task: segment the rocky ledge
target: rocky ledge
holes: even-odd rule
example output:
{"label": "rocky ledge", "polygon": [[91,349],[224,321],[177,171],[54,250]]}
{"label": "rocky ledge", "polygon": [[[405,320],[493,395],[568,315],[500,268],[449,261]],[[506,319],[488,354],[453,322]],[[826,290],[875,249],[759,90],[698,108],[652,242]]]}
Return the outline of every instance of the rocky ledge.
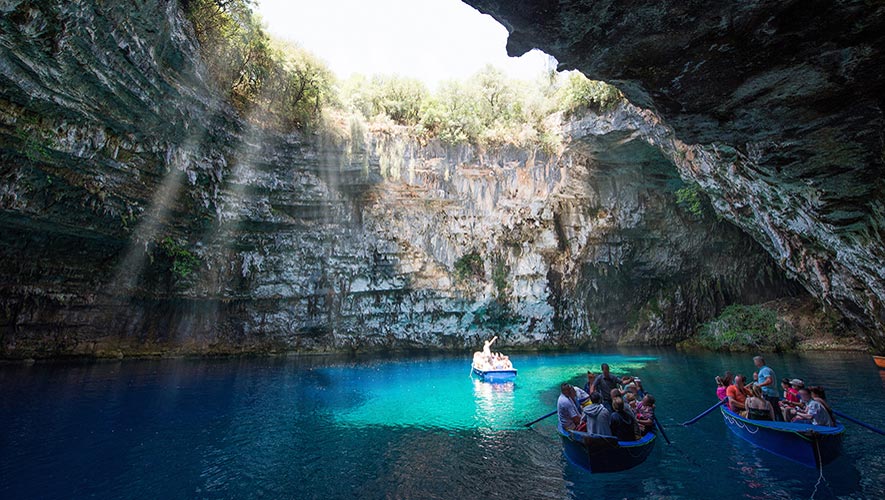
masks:
{"label": "rocky ledge", "polygon": [[[779,184],[759,184],[743,149],[719,144],[690,145],[655,112],[626,103],[606,113],[556,118],[568,144],[556,153],[507,147],[491,150],[418,143],[405,129],[370,130],[358,122],[319,135],[279,135],[242,121],[213,90],[177,3],[156,0],[125,7],[90,1],[72,3],[6,2],[0,29],[0,357],[100,356],[432,348],[464,349],[497,332],[505,345],[556,348],[617,343],[662,345],[681,341],[727,305],[806,296],[792,275],[814,292],[807,270],[794,269],[797,240],[785,240],[789,258],[771,258],[764,234],[779,228],[777,211],[761,211],[772,226],[755,225],[753,208]],[[857,321],[864,319],[863,308],[848,309],[852,297],[829,270],[829,296]],[[677,201],[676,192],[690,188],[694,178],[712,195],[713,207],[702,198],[692,210]],[[777,199],[801,212],[815,207],[789,198]],[[826,252],[817,243],[803,252]]]}
{"label": "rocky ledge", "polygon": [[710,197],[718,213],[751,235],[774,257],[778,264],[820,300],[835,306],[854,321],[875,332],[869,339],[885,350],[885,246],[882,239],[885,222],[885,142],[883,107],[885,83],[880,69],[885,61],[885,6],[880,2],[852,1],[769,2],[704,2],[654,1],[630,2],[465,0],[498,20],[510,31],[508,51],[515,56],[537,47],[556,57],[564,68],[578,68],[589,77],[616,84],[634,104],[654,110],[687,147],[677,162],[681,176],[699,183]]}

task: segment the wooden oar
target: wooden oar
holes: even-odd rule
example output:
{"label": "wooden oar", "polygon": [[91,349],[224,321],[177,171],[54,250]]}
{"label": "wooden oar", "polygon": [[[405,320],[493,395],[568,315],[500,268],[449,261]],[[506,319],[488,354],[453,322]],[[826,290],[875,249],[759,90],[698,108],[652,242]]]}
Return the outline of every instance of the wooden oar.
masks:
{"label": "wooden oar", "polygon": [[724,398],[716,404],[711,407],[692,419],[681,424],[683,426],[687,426],[691,425],[695,423],[713,411],[720,406],[724,404],[728,401],[728,397]]}
{"label": "wooden oar", "polygon": [[861,421],[847,415],[834,409],[833,408],[832,412],[837,415],[865,428],[881,435],[885,435],[885,431],[884,431],[864,422]]}
{"label": "wooden oar", "polygon": [[671,443],[664,430],[662,425],[655,416],[654,418],[654,422],[657,427],[661,433],[661,434],[669,446]]}
{"label": "wooden oar", "polygon": [[525,427],[530,427],[534,424],[543,420],[557,413],[557,410],[554,410],[554,411],[547,414],[529,423],[525,424]]}
{"label": "wooden oar", "polygon": [[[559,411],[557,410],[554,411],[543,416],[531,422],[524,425],[526,427],[530,427],[534,424],[551,416],[557,413]],[[577,405],[579,409],[583,403],[588,399],[590,398],[585,398],[577,402]]]}

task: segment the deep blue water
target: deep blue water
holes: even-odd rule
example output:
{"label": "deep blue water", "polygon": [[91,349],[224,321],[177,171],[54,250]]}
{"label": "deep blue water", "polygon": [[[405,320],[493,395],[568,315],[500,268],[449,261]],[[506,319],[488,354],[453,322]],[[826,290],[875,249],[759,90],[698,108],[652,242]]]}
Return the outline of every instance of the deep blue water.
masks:
{"label": "deep blue water", "polygon": [[[716,413],[687,429],[675,425],[715,403],[713,376],[727,369],[752,374],[751,356],[699,355],[667,350],[614,354],[511,355],[520,373],[514,385],[492,386],[469,379],[469,356],[395,359],[319,357],[132,361],[85,363],[44,363],[0,366],[0,498],[372,498],[445,499],[504,498],[811,498],[818,474],[751,447],[729,433]],[[584,385],[580,374],[609,361],[615,373],[642,374],[646,387],[658,397],[658,413],[674,445],[660,441],[647,462],[629,472],[590,476],[565,461],[553,417],[528,430],[521,425],[553,409],[560,382],[571,379]],[[885,427],[885,372],[878,372],[868,355],[845,353],[772,356],[769,362],[779,376],[797,376],[828,387],[830,402],[844,412]],[[826,468],[815,498],[885,498],[885,438],[850,425],[841,457]]]}

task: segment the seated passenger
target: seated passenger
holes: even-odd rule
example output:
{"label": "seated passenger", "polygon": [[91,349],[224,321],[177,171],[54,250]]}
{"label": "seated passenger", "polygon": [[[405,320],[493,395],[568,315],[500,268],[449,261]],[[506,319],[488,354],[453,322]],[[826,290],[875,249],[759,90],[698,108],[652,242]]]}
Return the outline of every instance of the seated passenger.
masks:
{"label": "seated passenger", "polygon": [[654,428],[655,408],[655,399],[651,394],[646,394],[644,398],[637,404],[636,411],[636,416],[639,423],[641,432],[643,435]]}
{"label": "seated passenger", "polygon": [[590,394],[593,392],[593,387],[596,376],[593,372],[589,371],[587,373],[587,382],[584,386],[584,391]]}
{"label": "seated passenger", "polygon": [[763,398],[761,387],[754,385],[750,387],[750,395],[746,398],[745,403],[747,411],[745,416],[750,419],[755,420],[761,420],[774,421],[775,417],[774,410],[770,402]]}
{"label": "seated passenger", "polygon": [[734,384],[727,387],[727,396],[729,400],[729,407],[733,412],[738,413],[745,411],[745,402],[747,394],[744,384],[744,379],[743,375],[739,374],[734,377]]}
{"label": "seated passenger", "polygon": [[576,400],[576,392],[573,386],[564,382],[561,386],[561,393],[557,402],[557,411],[560,424],[564,430],[574,430],[578,428],[581,420],[581,415],[578,404]]}
{"label": "seated passenger", "polygon": [[715,378],[715,381],[717,385],[716,392],[717,399],[720,401],[727,397],[727,386],[724,381],[722,377],[717,375]]}
{"label": "seated passenger", "polygon": [[785,422],[789,422],[795,414],[794,407],[801,406],[801,402],[798,396],[798,390],[802,387],[804,387],[804,383],[798,379],[791,379],[784,378],[781,383],[784,390],[783,395],[784,399],[779,402],[779,408]]}
{"label": "seated passenger", "polygon": [[791,379],[790,382],[790,387],[788,395],[785,396],[786,401],[790,402],[794,404],[799,404],[801,401],[798,395],[799,390],[805,387],[804,382],[800,379]]}
{"label": "seated passenger", "polygon": [[646,394],[643,388],[641,379],[637,377],[633,377],[633,384],[635,384],[636,390],[636,397],[641,400]]}
{"label": "seated passenger", "polygon": [[633,410],[635,415],[637,404],[636,396],[632,392],[627,392],[624,396],[625,402],[628,407]]}
{"label": "seated passenger", "polygon": [[797,411],[795,416],[792,422],[810,423],[814,425],[831,426],[835,425],[829,406],[826,402],[823,387],[813,387],[808,389],[804,388],[799,391],[800,398],[805,405],[805,409]]}
{"label": "seated passenger", "polygon": [[604,435],[611,435],[611,427],[610,412],[602,403],[602,399],[598,391],[590,394],[589,400],[590,404],[583,409],[583,417],[586,424],[586,432],[593,434]]}
{"label": "seated passenger", "polygon": [[617,397],[612,399],[612,406],[613,410],[610,416],[611,422],[611,435],[615,436],[620,441],[635,441],[637,438],[634,428],[636,421],[632,414],[626,411],[623,398]]}

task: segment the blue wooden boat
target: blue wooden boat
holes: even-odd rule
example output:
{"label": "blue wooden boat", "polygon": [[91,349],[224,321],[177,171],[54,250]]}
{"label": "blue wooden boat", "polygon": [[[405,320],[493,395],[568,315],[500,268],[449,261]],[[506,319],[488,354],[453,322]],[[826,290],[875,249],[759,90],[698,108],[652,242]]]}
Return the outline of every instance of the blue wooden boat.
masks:
{"label": "blue wooden boat", "polygon": [[797,423],[750,420],[735,413],[723,405],[720,409],[726,425],[734,434],[748,442],[771,453],[814,469],[830,463],[839,456],[845,428],[840,423],[834,427]]}
{"label": "blue wooden boat", "polygon": [[486,382],[494,383],[511,382],[517,377],[517,369],[505,369],[481,370],[474,366],[472,366],[472,373],[476,375]]}
{"label": "blue wooden boat", "polygon": [[644,462],[653,450],[656,440],[656,433],[652,431],[644,435],[639,441],[619,441],[613,436],[604,436],[577,431],[566,431],[558,423],[558,431],[562,437],[565,455],[571,463],[592,473],[599,473],[616,472],[630,469]]}

